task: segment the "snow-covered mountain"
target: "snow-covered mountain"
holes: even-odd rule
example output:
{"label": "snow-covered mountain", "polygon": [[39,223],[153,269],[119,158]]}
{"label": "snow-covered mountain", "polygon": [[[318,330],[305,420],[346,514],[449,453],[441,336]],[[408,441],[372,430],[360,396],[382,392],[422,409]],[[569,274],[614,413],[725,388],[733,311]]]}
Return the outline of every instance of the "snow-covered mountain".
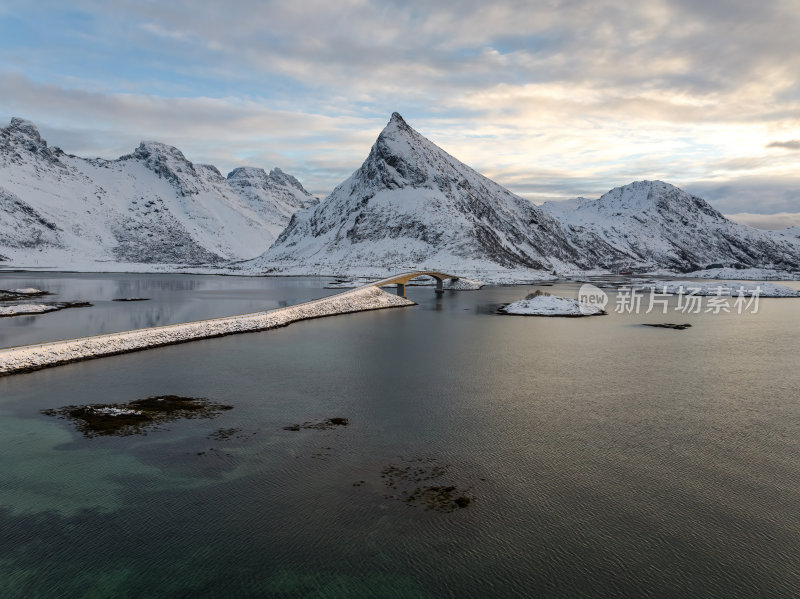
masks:
{"label": "snow-covered mountain", "polygon": [[769,233],[773,238],[782,242],[788,241],[800,245],[800,226],[793,226],[782,229],[769,231]]}
{"label": "snow-covered mountain", "polygon": [[298,212],[271,248],[250,264],[254,269],[312,273],[387,271],[416,267],[486,273],[487,278],[504,278],[493,273],[534,270],[562,273],[577,270],[670,270],[685,272],[713,266],[758,267],[791,270],[800,266],[800,246],[793,241],[729,221],[703,200],[661,181],[642,181],[611,190],[597,200],[579,199],[536,207],[458,161],[411,128],[396,112],[376,141],[363,165],[313,211]]}
{"label": "snow-covered mountain", "polygon": [[158,142],[142,142],[134,152],[115,160],[81,159],[49,146],[32,123],[15,117],[9,126],[0,130],[0,253],[11,263],[21,265],[55,265],[93,270],[92,264],[117,262],[192,264],[251,258],[264,251],[288,223],[292,213],[317,202],[295,179],[276,168],[268,175],[261,169],[236,169],[226,178],[213,166],[190,163],[178,149]]}
{"label": "snow-covered mountain", "polygon": [[360,168],[314,209],[296,213],[287,228],[268,251],[249,265],[253,268],[325,273],[340,272],[389,271],[406,268],[426,267],[439,269],[494,271],[528,269],[543,271],[559,270],[601,260],[599,248],[588,248],[585,255],[577,251],[558,221],[528,201],[514,194],[460,162],[412,129],[399,114],[394,113]]}
{"label": "snow-covered mountain", "polygon": [[142,142],[134,152],[114,160],[83,159],[48,146],[32,123],[16,118],[0,134],[0,260],[19,266],[56,266],[87,270],[105,269],[109,263],[217,264],[256,258],[236,265],[239,271],[305,274],[374,274],[421,267],[477,275],[486,280],[524,278],[533,271],[562,274],[574,270],[670,269],[685,272],[711,268],[794,270],[800,269],[800,236],[794,228],[771,233],[731,222],[704,201],[661,181],[640,181],[610,191],[597,200],[577,199],[538,207],[474,171],[416,132],[395,112],[362,165],[320,204],[296,179],[278,169],[238,168],[225,177],[213,166],[190,163],[178,149],[158,142]]}
{"label": "snow-covered mountain", "polygon": [[620,267],[643,269],[669,269],[685,272],[716,266],[751,267],[767,267],[790,270],[800,268],[800,246],[787,237],[781,240],[774,234],[730,221],[701,198],[693,196],[670,184],[659,181],[638,181],[612,190],[595,200],[582,198],[566,201],[544,203],[542,209],[562,222],[578,248],[601,240],[615,251],[608,257]]}
{"label": "snow-covered mountain", "polygon": [[272,237],[270,244],[283,230],[288,224],[292,215],[299,210],[315,206],[319,203],[318,199],[306,191],[297,179],[278,168],[273,168],[268,175],[264,169],[252,167],[241,167],[233,170],[227,177],[227,182],[240,196],[252,210],[261,215],[265,222],[277,224],[271,229]]}

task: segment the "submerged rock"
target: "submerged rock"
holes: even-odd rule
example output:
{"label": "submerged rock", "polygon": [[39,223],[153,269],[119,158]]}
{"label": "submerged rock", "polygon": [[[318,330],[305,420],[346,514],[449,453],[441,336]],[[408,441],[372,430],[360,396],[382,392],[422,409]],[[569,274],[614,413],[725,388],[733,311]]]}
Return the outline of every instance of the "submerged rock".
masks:
{"label": "submerged rock", "polygon": [[[393,492],[384,496],[387,498],[400,500],[409,505],[443,513],[447,513],[468,507],[472,501],[471,488],[452,483],[451,467],[446,464],[440,464],[435,458],[413,458],[402,464],[390,464],[380,471],[385,486]],[[436,484],[419,484],[430,482]]]}
{"label": "submerged rock", "polygon": [[136,434],[146,434],[147,429],[153,428],[160,424],[180,419],[203,418],[213,418],[223,411],[232,409],[233,406],[215,403],[205,399],[170,395],[162,395],[136,400],[122,404],[95,404],[80,406],[67,406],[57,409],[42,410],[43,415],[54,416],[73,421],[77,429],[86,437],[109,436],[124,436]]}
{"label": "submerged rock", "polygon": [[349,419],[341,417],[334,417],[318,422],[306,422],[302,424],[294,424],[282,427],[283,430],[292,431],[296,432],[302,429],[324,430],[328,430],[336,427],[349,425]]}
{"label": "submerged rock", "polygon": [[460,496],[453,500],[456,505],[460,508],[464,508],[468,506],[471,502],[471,498],[466,496]]}
{"label": "submerged rock", "polygon": [[643,326],[653,327],[658,328],[663,328],[679,330],[684,330],[691,327],[692,325],[688,323],[681,324],[669,323],[644,323]]}
{"label": "submerged rock", "polygon": [[417,502],[426,509],[447,513],[459,509],[467,508],[471,502],[471,498],[466,495],[460,495],[461,491],[454,485],[448,486],[429,486],[415,489],[405,500],[409,503]]}
{"label": "submerged rock", "polygon": [[242,429],[233,427],[231,428],[221,428],[208,435],[208,439],[220,441],[229,439],[234,438],[238,439],[243,437]]}

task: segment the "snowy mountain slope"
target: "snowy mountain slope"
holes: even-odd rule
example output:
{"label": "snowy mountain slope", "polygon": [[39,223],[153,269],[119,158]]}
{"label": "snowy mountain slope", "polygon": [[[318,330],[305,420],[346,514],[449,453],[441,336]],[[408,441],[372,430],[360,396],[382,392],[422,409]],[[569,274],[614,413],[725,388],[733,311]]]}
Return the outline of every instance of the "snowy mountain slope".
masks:
{"label": "snowy mountain slope", "polygon": [[42,247],[63,248],[58,225],[46,218],[28,204],[12,193],[0,187],[0,214],[2,214],[2,227],[0,227],[0,247],[24,249]]}
{"label": "snowy mountain slope", "polygon": [[225,177],[213,166],[190,163],[178,149],[158,142],[142,142],[132,153],[113,160],[79,158],[47,145],[33,124],[18,118],[0,132],[0,260],[19,265],[57,265],[92,270],[100,263],[217,264],[259,256],[230,268],[256,272],[284,272],[296,274],[373,273],[419,268],[481,273],[482,280],[518,280],[520,271],[546,273],[596,269],[670,269],[685,272],[705,268],[796,270],[800,267],[800,228],[767,232],[731,222],[700,199],[660,181],[640,181],[612,190],[597,200],[578,199],[537,207],[474,171],[419,134],[395,112],[362,165],[320,204],[296,179],[278,169],[238,168]]}
{"label": "snowy mountain slope", "polygon": [[800,226],[794,226],[783,229],[767,231],[772,238],[780,242],[788,242],[796,245],[800,247]]}
{"label": "snowy mountain slope", "polygon": [[580,198],[568,201],[544,203],[542,209],[562,222],[576,245],[583,245],[586,239],[601,239],[624,258],[618,261],[619,266],[634,268],[666,268],[686,272],[717,265],[743,267],[770,267],[780,269],[795,269],[800,267],[800,251],[793,243],[780,240],[767,232],[730,221],[703,200],[662,181],[639,181],[612,190],[595,200]]}
{"label": "snowy mountain slope", "polygon": [[142,142],[134,152],[115,160],[83,159],[48,146],[32,123],[14,118],[9,126],[0,131],[0,202],[4,215],[0,228],[0,252],[16,263],[52,262],[64,265],[101,261],[186,264],[209,263],[253,257],[264,250],[288,222],[291,213],[305,204],[314,202],[296,180],[276,170],[276,178],[246,194],[238,183],[231,183],[212,166],[191,164],[177,148],[156,142]]}
{"label": "snowy mountain slope", "polygon": [[[412,267],[481,270],[527,269],[551,271],[590,262],[588,257],[578,253],[557,221],[537,207],[469,168],[412,129],[399,114],[394,113],[360,168],[314,209],[296,213],[287,228],[267,252],[248,265],[255,270],[273,268],[288,270],[304,269],[308,272],[356,272],[369,268],[387,270]],[[597,249],[591,249],[590,256],[599,260]]]}
{"label": "snowy mountain slope", "polygon": [[270,230],[273,241],[289,223],[291,216],[297,211],[316,206],[320,201],[306,191],[296,178],[275,167],[268,175],[264,169],[251,167],[241,167],[235,169],[228,174],[227,183],[236,190],[239,195],[252,210],[261,216],[264,222],[275,223]]}

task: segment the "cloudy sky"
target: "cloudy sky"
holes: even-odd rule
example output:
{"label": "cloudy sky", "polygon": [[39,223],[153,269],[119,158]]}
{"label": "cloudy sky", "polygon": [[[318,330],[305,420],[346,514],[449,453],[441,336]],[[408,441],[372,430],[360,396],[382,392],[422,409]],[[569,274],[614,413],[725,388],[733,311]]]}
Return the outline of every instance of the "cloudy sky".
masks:
{"label": "cloudy sky", "polygon": [[154,139],[179,147],[191,161],[216,164],[224,173],[238,165],[277,166],[296,175],[312,192],[323,196],[360,165],[391,113],[398,110],[414,128],[472,167],[535,202],[579,196],[596,197],[615,186],[642,179],[663,179],[708,199],[717,208],[745,223],[774,228],[800,223],[800,0],[647,0],[452,1],[437,8],[428,0],[395,1],[326,0],[197,2],[187,0],[39,1],[0,0],[0,120],[20,116],[34,121],[49,142],[77,155],[111,158],[130,152],[141,139]]}

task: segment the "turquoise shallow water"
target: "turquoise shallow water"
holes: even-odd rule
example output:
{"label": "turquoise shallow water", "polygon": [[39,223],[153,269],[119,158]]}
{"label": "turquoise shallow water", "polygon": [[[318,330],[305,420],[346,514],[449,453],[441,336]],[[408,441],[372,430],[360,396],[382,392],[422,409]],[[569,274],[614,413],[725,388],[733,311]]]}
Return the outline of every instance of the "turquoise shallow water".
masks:
{"label": "turquoise shallow water", "polygon": [[[0,592],[1,597],[790,597],[800,594],[800,426],[799,300],[762,300],[758,314],[611,315],[586,319],[545,319],[494,315],[494,308],[536,289],[531,285],[446,293],[438,299],[428,287],[408,289],[419,306],[302,322],[276,331],[221,338],[72,365],[0,379]],[[84,439],[66,421],[41,415],[39,411],[74,404],[123,402],[158,394],[198,396],[234,406],[214,420],[182,420],[141,436]],[[392,497],[421,484],[400,480],[397,490],[387,487],[386,468],[436,464],[445,473],[433,481],[466,490],[473,499],[468,507],[448,513],[428,511]],[[227,290],[233,311],[261,286],[274,302],[325,294],[319,281],[304,280],[286,288],[286,279],[237,280],[237,287]],[[334,416],[349,417],[351,425],[330,430],[284,431],[282,426]],[[205,303],[202,287],[197,299],[190,288],[171,303],[175,315]],[[686,331],[646,328],[641,322],[692,322]],[[45,331],[64,312],[34,317],[32,327]],[[116,285],[99,275],[86,275],[87,288]],[[574,297],[578,285],[566,284],[545,289]],[[153,278],[168,297],[170,276]],[[226,440],[213,436],[220,428],[237,430]],[[70,275],[79,293],[84,275]]]}

